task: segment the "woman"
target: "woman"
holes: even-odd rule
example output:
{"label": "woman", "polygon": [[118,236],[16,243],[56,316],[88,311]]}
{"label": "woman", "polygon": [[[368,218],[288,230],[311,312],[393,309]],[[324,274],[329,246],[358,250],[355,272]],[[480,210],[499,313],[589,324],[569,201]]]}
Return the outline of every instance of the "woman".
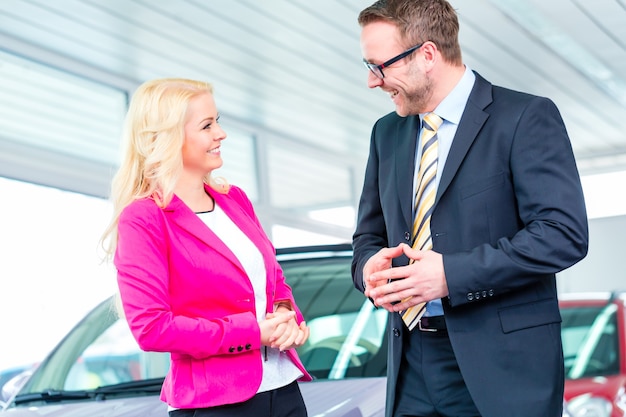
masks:
{"label": "woman", "polygon": [[160,397],[168,404],[171,416],[306,416],[306,409],[296,380],[311,380],[294,350],[308,339],[309,331],[286,283],[271,243],[261,227],[250,202],[242,190],[211,177],[212,171],[222,166],[220,147],[226,135],[219,124],[211,84],[183,79],[156,79],[141,85],[131,99],[124,130],[125,154],[112,186],[113,220],[105,234],[109,255],[114,257],[122,306],[133,334],[143,351],[171,352],[171,365]]}

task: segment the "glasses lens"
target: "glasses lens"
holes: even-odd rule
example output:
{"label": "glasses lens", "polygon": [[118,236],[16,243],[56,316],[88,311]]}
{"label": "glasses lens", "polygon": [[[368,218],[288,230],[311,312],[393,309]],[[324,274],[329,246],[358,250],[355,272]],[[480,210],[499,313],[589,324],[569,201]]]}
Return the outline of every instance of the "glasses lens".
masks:
{"label": "glasses lens", "polygon": [[364,60],[363,62],[366,67],[370,71],[376,76],[376,77],[381,79],[384,78],[384,75],[379,67],[375,64],[369,63]]}

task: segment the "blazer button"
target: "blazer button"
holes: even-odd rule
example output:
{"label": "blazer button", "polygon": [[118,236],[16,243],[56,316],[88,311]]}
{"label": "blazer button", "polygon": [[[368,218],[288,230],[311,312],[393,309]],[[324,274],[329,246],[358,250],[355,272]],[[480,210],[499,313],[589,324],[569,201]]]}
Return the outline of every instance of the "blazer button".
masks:
{"label": "blazer button", "polygon": [[473,301],[474,297],[475,296],[471,293],[468,293],[467,296],[468,301]]}
{"label": "blazer button", "polygon": [[400,336],[400,332],[399,329],[395,328],[393,328],[393,334],[395,337],[399,337]]}
{"label": "blazer button", "polygon": [[411,236],[409,232],[405,232],[405,235],[404,236],[406,241],[410,241],[410,238]]}
{"label": "blazer button", "polygon": [[243,351],[244,347],[243,349],[243,345],[242,347],[241,345],[237,347],[237,351],[239,352]]}
{"label": "blazer button", "polygon": [[228,350],[231,354],[232,353],[235,351],[235,347],[231,346],[231,348],[230,346]]}
{"label": "blazer button", "polygon": [[475,295],[475,299],[478,300],[480,299],[480,292],[476,292]]}
{"label": "blazer button", "polygon": [[482,297],[485,298],[487,297],[487,291],[482,291]]}
{"label": "blazer button", "polygon": [[492,289],[490,289],[488,293],[489,293],[489,296],[493,296],[494,294],[494,290]]}
{"label": "blazer button", "polygon": [[246,350],[250,350],[251,348],[251,344],[247,343],[249,344],[246,344],[245,348]]}

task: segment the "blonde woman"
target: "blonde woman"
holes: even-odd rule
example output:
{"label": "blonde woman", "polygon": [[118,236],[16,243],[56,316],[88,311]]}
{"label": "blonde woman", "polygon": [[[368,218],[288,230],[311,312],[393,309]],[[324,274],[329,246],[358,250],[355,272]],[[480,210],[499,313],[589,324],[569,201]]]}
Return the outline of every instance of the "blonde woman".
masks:
{"label": "blonde woman", "polygon": [[155,79],[142,84],[131,99],[124,130],[124,157],[112,185],[113,221],[103,237],[109,254],[114,259],[123,309],[134,337],[144,351],[171,352],[171,365],[160,396],[169,406],[170,416],[239,416],[298,417],[308,415],[296,380],[311,380],[294,350],[308,339],[309,332],[275,257],[275,251],[256,216],[251,203],[242,190],[212,177],[212,171],[222,166],[220,147],[226,136],[220,125],[211,85],[204,82],[182,79]]}

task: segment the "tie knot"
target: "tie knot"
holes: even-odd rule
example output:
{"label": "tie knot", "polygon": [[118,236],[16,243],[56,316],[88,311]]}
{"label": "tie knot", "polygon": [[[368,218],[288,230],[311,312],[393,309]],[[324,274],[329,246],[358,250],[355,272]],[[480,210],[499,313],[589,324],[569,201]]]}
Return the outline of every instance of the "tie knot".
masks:
{"label": "tie knot", "polygon": [[441,125],[443,121],[443,119],[434,113],[430,112],[432,113],[427,113],[423,118],[423,126],[428,129],[436,132],[437,130]]}

